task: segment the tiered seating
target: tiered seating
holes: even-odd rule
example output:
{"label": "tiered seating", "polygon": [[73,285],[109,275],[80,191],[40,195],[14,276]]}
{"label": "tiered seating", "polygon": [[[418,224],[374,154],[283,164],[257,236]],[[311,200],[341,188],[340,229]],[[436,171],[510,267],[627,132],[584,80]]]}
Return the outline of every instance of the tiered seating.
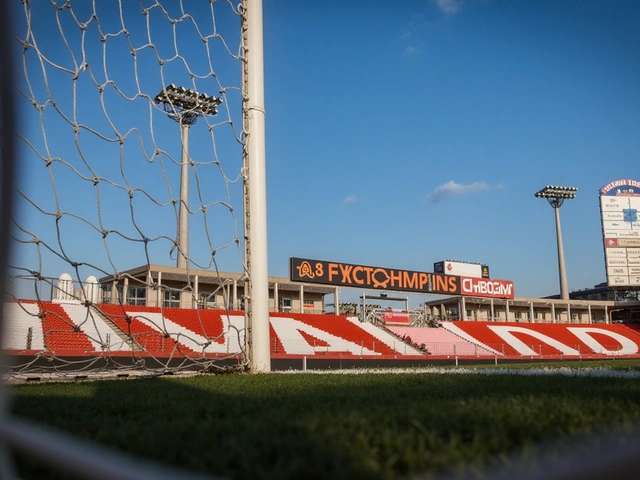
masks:
{"label": "tiered seating", "polygon": [[[362,323],[355,317],[291,313],[271,313],[270,318],[270,351],[273,356],[303,355],[378,356],[395,357],[424,355],[420,348],[422,344],[429,354],[439,356],[478,356],[499,355],[529,357],[575,356],[579,355],[640,356],[640,325],[502,323],[498,322],[445,322],[442,328],[413,327],[394,325],[381,328],[369,323]],[[104,350],[110,353],[130,352],[132,348],[140,348],[157,357],[188,355],[192,357],[213,357],[239,353],[244,343],[244,312],[227,312],[223,310],[198,310],[101,304],[88,309],[82,304],[21,301],[5,303],[6,325],[2,348],[22,354],[27,346],[27,334],[31,327],[31,350],[47,351],[60,355],[101,355]],[[410,337],[411,344],[403,341],[402,337]],[[137,345],[126,343],[130,337]]]}
{"label": "tiered seating", "polygon": [[567,355],[571,356],[601,354],[608,355],[636,355],[640,350],[640,337],[634,329],[626,325],[554,324],[485,322],[453,322],[444,325],[448,328],[456,329],[463,334],[471,336],[484,344],[509,356],[550,356]]}
{"label": "tiered seating", "polygon": [[273,322],[270,321],[269,327],[270,341],[270,352],[273,354],[282,354],[287,353],[282,342],[279,337],[276,333],[273,326]]}
{"label": "tiered seating", "polygon": [[394,334],[391,329],[384,329],[367,322],[360,322],[358,317],[347,317],[347,320],[368,333],[383,343],[392,347],[392,353],[399,353],[405,355],[424,355],[424,351],[414,348],[410,342],[403,341]]}
{"label": "tiered seating", "polygon": [[400,337],[405,337],[406,342],[420,345],[424,344],[427,351],[433,355],[458,356],[467,356],[494,355],[494,353],[484,348],[454,334],[444,328],[409,327],[397,326],[388,326],[390,330]]}
{"label": "tiered seating", "polygon": [[[507,356],[523,355],[523,348],[519,349],[504,339],[495,332],[491,327],[504,327],[519,328],[521,325],[505,322],[452,322],[444,326],[451,327],[460,329],[467,334],[493,349]],[[521,339],[524,344],[528,347],[526,352],[530,354],[547,355],[558,355],[562,352],[558,349],[526,334],[514,333],[517,338]],[[553,324],[526,324],[525,327],[542,333],[543,330],[548,333],[549,328],[556,329],[555,336],[559,335],[563,336],[566,344],[571,348],[575,347],[577,339],[565,329],[557,329],[557,326]]]}
{"label": "tiered seating", "polygon": [[[271,314],[270,323],[275,335],[274,339],[279,340],[282,349],[279,353],[291,355],[339,354],[352,355],[375,355],[376,353],[349,339],[336,335],[327,328],[306,322],[304,317],[314,315],[296,314]],[[343,316],[342,322],[346,321]]]}
{"label": "tiered seating", "polygon": [[210,348],[211,344],[210,340],[186,328],[179,324],[174,322],[169,318],[164,315],[165,312],[160,313],[156,312],[146,312],[137,317],[138,320],[153,329],[167,334],[184,348],[185,347],[194,351],[203,352],[205,348]]}
{"label": "tiered seating", "polygon": [[84,332],[72,321],[63,308],[61,304],[50,302],[40,302],[39,306],[44,316],[42,322],[44,337],[44,342],[48,350],[54,353],[67,352],[95,352],[95,349]]}
{"label": "tiered seating", "polygon": [[173,338],[148,325],[135,316],[129,315],[132,313],[139,313],[141,318],[150,313],[160,313],[160,308],[148,307],[129,306],[123,307],[119,305],[103,304],[99,306],[99,310],[104,314],[125,333],[131,336],[136,343],[145,350],[154,354],[176,354],[180,352],[190,356],[197,356],[200,354],[183,345],[178,345]]}
{"label": "tiered seating", "polygon": [[131,351],[131,347],[118,335],[118,332],[114,331],[95,311],[79,304],[60,304],[71,320],[83,330],[96,350],[119,351]]}
{"label": "tiered seating", "polygon": [[175,323],[184,327],[192,332],[213,342],[221,344],[225,343],[223,323],[220,310],[192,309],[166,308],[163,311],[164,316]]}
{"label": "tiered seating", "polygon": [[[361,356],[376,355],[390,355],[404,354],[405,347],[398,339],[389,333],[368,323],[361,323],[356,319],[350,319],[344,316],[291,313],[271,313],[271,322],[276,340],[275,345],[277,349],[282,345],[284,353],[312,355],[316,353],[342,353]],[[423,355],[411,346],[407,355]]]}
{"label": "tiered seating", "polygon": [[623,328],[627,335],[635,336],[636,334],[640,339],[640,324],[629,324],[625,325],[615,325]]}
{"label": "tiered seating", "polygon": [[2,348],[8,350],[26,350],[28,333],[30,327],[32,332],[30,350],[40,351],[44,350],[44,337],[42,329],[42,323],[38,315],[41,311],[35,302],[6,302],[4,305],[5,322],[4,327],[4,334],[2,337]]}

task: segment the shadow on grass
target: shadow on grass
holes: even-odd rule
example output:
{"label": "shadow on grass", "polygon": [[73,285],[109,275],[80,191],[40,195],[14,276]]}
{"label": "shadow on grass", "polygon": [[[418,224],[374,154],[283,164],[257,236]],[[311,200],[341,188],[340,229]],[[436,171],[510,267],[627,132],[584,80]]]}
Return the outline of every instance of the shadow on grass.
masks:
{"label": "shadow on grass", "polygon": [[[481,460],[491,467],[509,462],[506,455],[557,439],[594,432],[611,425],[629,427],[640,419],[640,382],[614,378],[535,377],[419,374],[391,375],[362,375],[272,374],[268,375],[229,375],[176,378],[170,377],[63,384],[17,386],[11,389],[14,394],[12,410],[17,416],[58,428],[86,440],[189,471],[243,479],[393,479],[420,474],[428,476],[457,470]],[[25,479],[62,478],[39,464],[19,457],[20,475]]]}

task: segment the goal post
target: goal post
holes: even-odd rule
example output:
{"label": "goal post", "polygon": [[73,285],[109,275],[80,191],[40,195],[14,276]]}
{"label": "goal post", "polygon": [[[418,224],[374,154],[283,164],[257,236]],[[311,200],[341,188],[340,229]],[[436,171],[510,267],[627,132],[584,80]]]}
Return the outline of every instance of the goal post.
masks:
{"label": "goal post", "polygon": [[250,307],[247,312],[248,344],[247,349],[250,353],[250,371],[257,373],[270,371],[269,332],[269,299],[267,233],[266,183],[265,117],[264,96],[263,24],[262,1],[252,1],[245,4],[246,22],[243,31],[246,44],[244,79],[246,95],[246,103],[244,117],[246,124],[246,155],[245,159],[248,176],[245,198],[246,257],[250,281]]}
{"label": "goal post", "polygon": [[[20,118],[15,143],[20,179],[2,190],[15,193],[16,209],[11,236],[6,238],[13,248],[8,267],[8,300],[13,313],[30,324],[29,334],[9,341],[10,350],[18,343],[41,348],[56,361],[56,336],[81,332],[87,348],[97,356],[109,355],[117,347],[139,360],[136,365],[155,365],[158,371],[185,367],[174,359],[174,353],[200,369],[224,364],[254,373],[270,371],[262,0],[174,1],[151,0],[102,2],[66,1],[23,2],[13,7],[12,47],[16,61],[13,95]],[[175,307],[196,309],[196,333],[183,326]],[[209,329],[203,308],[220,309],[223,326]],[[96,362],[81,368],[98,368]]]}
{"label": "goal post", "polygon": [[[256,373],[270,372],[267,248],[265,129],[262,23],[262,0],[243,0],[237,7],[229,0],[195,2],[146,0],[136,2],[30,1],[8,5],[8,0],[0,0],[3,10],[0,44],[5,53],[0,71],[0,148],[2,154],[0,188],[0,281],[4,293],[0,308],[0,363],[5,367],[6,331],[15,326],[6,309],[42,324],[41,336],[63,331],[71,335],[83,331],[91,344],[111,348],[115,335],[105,335],[96,325],[106,295],[120,307],[130,328],[119,331],[134,358],[154,328],[169,342],[189,341],[191,352],[173,349],[206,370],[215,358],[203,355],[213,343],[220,349],[235,331],[244,369]],[[157,469],[151,464],[9,417],[4,378],[0,383],[0,478],[15,478],[9,449],[16,449],[84,478],[175,478],[175,471]],[[193,306],[201,296],[215,299],[224,288],[228,329],[222,336],[205,338],[169,331],[167,311],[182,294]],[[222,277],[224,271],[237,273],[232,286],[244,285],[244,328],[234,328],[228,299],[231,279]],[[176,272],[136,277],[127,268],[137,265],[168,265],[177,261]],[[192,272],[208,272],[219,281],[215,290],[198,292],[198,275]],[[137,301],[157,299],[153,312],[134,317]],[[159,362],[161,372],[182,367],[151,355],[144,359]],[[84,309],[84,323],[71,325],[66,315]],[[100,278],[112,279],[114,284],[98,291]],[[178,121],[179,128],[172,127],[166,116]],[[29,343],[39,335],[29,328]],[[154,327],[134,334],[133,323],[139,328]],[[103,320],[116,324],[102,309]],[[54,363],[56,351],[45,352]],[[12,73],[11,52],[17,66]],[[80,366],[86,374],[94,367]],[[189,138],[189,127],[197,122]]]}

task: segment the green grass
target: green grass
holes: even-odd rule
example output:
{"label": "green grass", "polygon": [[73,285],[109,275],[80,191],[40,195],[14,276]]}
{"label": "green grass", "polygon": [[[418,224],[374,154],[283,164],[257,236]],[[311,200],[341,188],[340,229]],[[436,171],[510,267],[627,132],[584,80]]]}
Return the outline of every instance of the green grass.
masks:
{"label": "green grass", "polygon": [[[239,479],[393,479],[416,474],[434,474],[482,461],[492,466],[508,463],[508,453],[531,450],[534,446],[597,432],[608,426],[630,432],[640,421],[640,383],[639,379],[550,376],[490,375],[414,373],[399,374],[318,375],[310,374],[229,375],[24,385],[11,387],[14,396],[11,410],[18,416],[62,429],[82,438],[181,468]],[[57,478],[41,465],[19,457],[21,478]],[[607,361],[603,366],[623,369],[640,369],[639,361]],[[593,368],[599,364],[582,362],[575,365]]]}
{"label": "green grass", "polygon": [[[519,370],[530,369],[542,369],[546,368],[553,369],[561,369],[565,368],[574,370],[595,369],[605,369],[619,371],[640,370],[640,359],[617,359],[616,358],[603,360],[557,361],[533,361],[529,363],[523,362],[509,364],[505,363],[464,366],[464,368],[479,369],[507,369],[511,370],[515,369]],[[449,368],[459,368],[461,367],[450,366]]]}

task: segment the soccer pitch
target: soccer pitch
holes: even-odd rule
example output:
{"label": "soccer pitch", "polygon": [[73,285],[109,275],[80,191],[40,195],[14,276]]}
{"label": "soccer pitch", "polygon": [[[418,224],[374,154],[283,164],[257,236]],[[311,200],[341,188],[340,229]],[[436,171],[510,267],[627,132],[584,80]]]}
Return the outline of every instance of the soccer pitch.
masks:
{"label": "soccer pitch", "polygon": [[[388,479],[458,475],[477,479],[496,468],[527,468],[529,473],[536,468],[539,447],[572,454],[586,438],[592,441],[602,433],[615,428],[616,436],[608,439],[603,455],[636,441],[640,414],[640,360],[600,361],[510,367],[438,368],[396,371],[292,372],[257,375],[202,375],[186,377],[167,376],[129,380],[111,380],[17,385],[10,387],[14,415],[54,427],[80,438],[186,471],[234,479]],[[29,459],[18,458],[20,478],[69,478]]]}

